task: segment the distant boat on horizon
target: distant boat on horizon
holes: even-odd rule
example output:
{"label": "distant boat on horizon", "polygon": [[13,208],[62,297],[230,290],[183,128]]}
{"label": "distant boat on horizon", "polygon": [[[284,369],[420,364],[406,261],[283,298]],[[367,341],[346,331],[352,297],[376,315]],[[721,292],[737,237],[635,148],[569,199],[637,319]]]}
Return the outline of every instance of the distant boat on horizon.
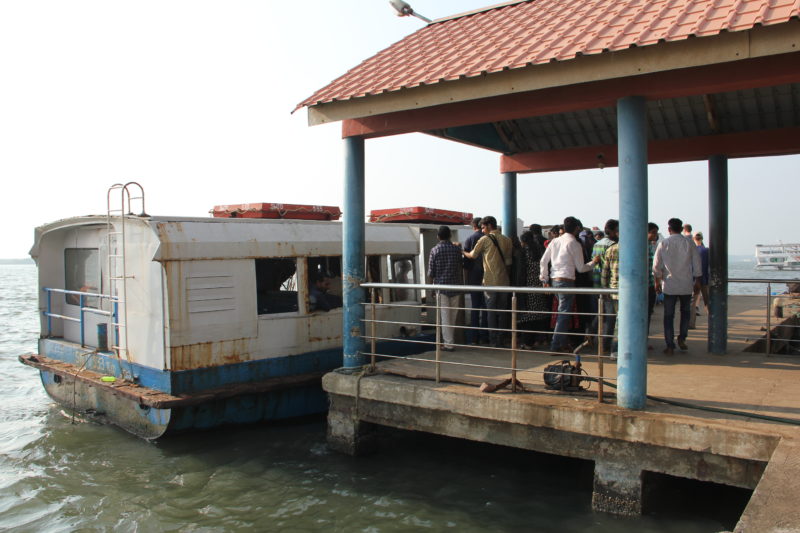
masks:
{"label": "distant boat on horizon", "polygon": [[755,254],[756,264],[754,268],[757,270],[800,270],[800,243],[781,243],[768,245],[757,244]]}

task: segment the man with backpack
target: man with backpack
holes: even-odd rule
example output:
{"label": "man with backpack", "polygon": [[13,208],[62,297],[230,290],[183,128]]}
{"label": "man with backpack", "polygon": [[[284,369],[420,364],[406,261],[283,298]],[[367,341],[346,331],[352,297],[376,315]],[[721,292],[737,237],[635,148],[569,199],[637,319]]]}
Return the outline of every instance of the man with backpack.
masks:
{"label": "man with backpack", "polygon": [[[480,238],[471,252],[462,252],[464,257],[470,259],[482,258],[483,272],[482,286],[510,286],[509,269],[512,263],[513,251],[511,239],[501,234],[498,228],[496,218],[488,215],[481,220],[481,230],[484,236]],[[490,341],[496,348],[501,346],[501,338],[497,329],[506,323],[502,316],[507,306],[507,293],[503,292],[486,291],[485,294]]]}

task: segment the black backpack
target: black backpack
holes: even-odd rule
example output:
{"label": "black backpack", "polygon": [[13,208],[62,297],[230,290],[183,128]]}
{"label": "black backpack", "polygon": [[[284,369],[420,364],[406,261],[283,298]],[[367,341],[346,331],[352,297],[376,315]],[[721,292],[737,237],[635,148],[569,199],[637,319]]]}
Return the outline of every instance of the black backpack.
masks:
{"label": "black backpack", "polygon": [[546,389],[553,390],[562,390],[575,391],[581,389],[580,384],[582,380],[581,371],[568,360],[563,360],[559,362],[549,365],[545,368],[543,377]]}

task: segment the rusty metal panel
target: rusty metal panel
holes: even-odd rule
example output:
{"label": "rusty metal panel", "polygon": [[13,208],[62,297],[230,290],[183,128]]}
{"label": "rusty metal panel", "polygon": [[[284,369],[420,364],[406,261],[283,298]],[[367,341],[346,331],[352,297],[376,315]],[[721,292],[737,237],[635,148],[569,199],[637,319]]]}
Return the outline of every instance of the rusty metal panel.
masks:
{"label": "rusty metal panel", "polygon": [[[165,264],[169,305],[170,347],[189,345],[203,346],[207,343],[251,338],[257,336],[256,279],[253,261],[245,259],[232,260],[190,261],[170,261]],[[198,349],[199,357],[207,352]],[[174,366],[176,353],[172,350]]]}

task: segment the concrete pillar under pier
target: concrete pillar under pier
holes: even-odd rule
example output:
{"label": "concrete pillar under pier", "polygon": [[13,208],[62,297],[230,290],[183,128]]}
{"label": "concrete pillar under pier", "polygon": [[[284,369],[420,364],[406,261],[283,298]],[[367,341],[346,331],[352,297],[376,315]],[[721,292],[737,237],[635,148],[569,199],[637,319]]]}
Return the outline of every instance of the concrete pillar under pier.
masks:
{"label": "concrete pillar under pier", "polygon": [[330,408],[328,413],[327,436],[327,442],[329,447],[334,450],[352,456],[366,455],[376,449],[376,433],[374,425],[359,419],[358,414],[358,398],[342,396],[332,396]]}
{"label": "concrete pillar under pier", "polygon": [[642,511],[642,469],[629,463],[604,461],[598,460],[595,464],[595,469],[592,500],[592,510],[630,516],[640,515]]}

